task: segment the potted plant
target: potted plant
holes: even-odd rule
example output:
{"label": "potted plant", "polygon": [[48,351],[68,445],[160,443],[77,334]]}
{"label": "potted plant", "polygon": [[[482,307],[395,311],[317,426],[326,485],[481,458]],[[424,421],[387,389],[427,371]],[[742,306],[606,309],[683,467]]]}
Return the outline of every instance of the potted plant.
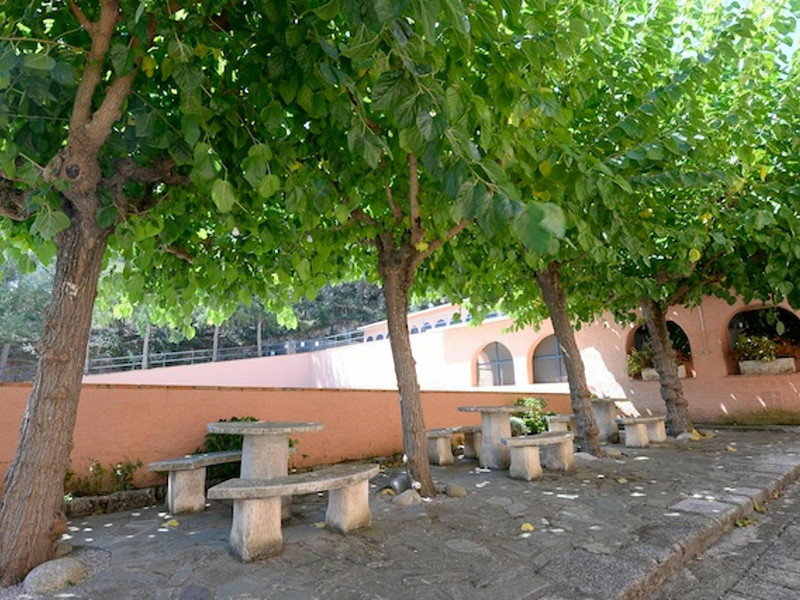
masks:
{"label": "potted plant", "polygon": [[[658,373],[654,366],[654,350],[651,342],[647,341],[640,349],[633,347],[627,357],[627,368],[629,376],[636,378],[640,378],[645,381],[652,381],[660,379]],[[685,366],[686,358],[682,352],[676,351],[676,362],[678,366],[678,375],[681,379],[686,377],[686,370]]]}
{"label": "potted plant", "polygon": [[795,373],[794,357],[778,357],[779,344],[765,336],[747,336],[740,333],[734,344],[734,356],[738,362],[741,375],[770,375],[782,373]]}

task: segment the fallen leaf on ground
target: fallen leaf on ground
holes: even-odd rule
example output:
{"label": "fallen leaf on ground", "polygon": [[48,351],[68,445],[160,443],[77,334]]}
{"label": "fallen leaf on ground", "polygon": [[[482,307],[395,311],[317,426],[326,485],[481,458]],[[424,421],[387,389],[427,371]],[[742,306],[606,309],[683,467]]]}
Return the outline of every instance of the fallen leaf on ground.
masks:
{"label": "fallen leaf on ground", "polygon": [[176,527],[179,525],[179,521],[175,519],[171,519],[164,523],[165,528],[166,527]]}
{"label": "fallen leaf on ground", "polygon": [[534,531],[535,527],[530,523],[526,522],[521,525],[521,529],[523,532],[527,532]]}
{"label": "fallen leaf on ground", "polygon": [[629,483],[627,482],[629,481],[625,478],[618,478],[617,481],[618,483],[623,484]]}
{"label": "fallen leaf on ground", "polygon": [[732,452],[736,452],[737,450],[738,449],[731,445],[727,445],[726,448],[727,451]]}
{"label": "fallen leaf on ground", "polygon": [[314,523],[314,527],[322,529],[321,528],[326,528],[326,523],[323,521],[319,521],[321,522],[316,522]]}

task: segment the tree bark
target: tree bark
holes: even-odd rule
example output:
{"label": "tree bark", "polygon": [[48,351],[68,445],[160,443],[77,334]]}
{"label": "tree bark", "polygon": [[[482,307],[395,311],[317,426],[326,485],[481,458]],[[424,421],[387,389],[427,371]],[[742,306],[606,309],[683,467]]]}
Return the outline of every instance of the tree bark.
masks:
{"label": "tree bark", "polygon": [[688,410],[688,403],[683,394],[682,384],[678,375],[678,369],[676,357],[669,334],[664,308],[657,302],[649,298],[642,298],[641,303],[642,313],[653,344],[654,352],[654,366],[659,375],[661,396],[666,406],[666,429],[668,434],[673,436],[692,431],[693,427]]}
{"label": "tree bark", "polygon": [[560,266],[556,263],[551,263],[544,269],[536,272],[535,278],[541,290],[543,299],[548,308],[555,335],[565,354],[565,361],[570,391],[571,405],[575,417],[578,443],[582,452],[600,455],[601,451],[598,439],[599,430],[597,426],[591,404],[592,395],[586,382],[585,369],[575,337],[573,328],[568,315],[566,294],[560,282]]}
{"label": "tree bark", "polygon": [[386,307],[391,347],[400,399],[403,430],[403,443],[410,477],[422,486],[417,490],[422,496],[431,497],[436,494],[430,470],[420,391],[413,354],[410,343],[410,336],[407,319],[409,291],[414,278],[416,252],[411,244],[397,248],[388,233],[378,246],[378,269],[382,284]]}
{"label": "tree bark", "polygon": [[256,343],[257,341],[257,353],[258,357],[262,357],[262,319],[260,316],[257,323],[257,328],[256,332],[257,336]]}
{"label": "tree bark", "polygon": [[0,382],[4,379],[6,367],[8,359],[10,353],[11,345],[7,343],[2,346],[2,351],[0,351]]}
{"label": "tree bark", "polygon": [[64,478],[72,445],[84,364],[84,350],[88,341],[98,280],[109,232],[98,227],[93,214],[87,218],[77,213],[72,215],[71,225],[56,236],[57,259],[52,298],[45,313],[44,332],[39,347],[39,366],[23,419],[16,454],[5,479],[5,488],[0,507],[0,584],[5,586],[17,583],[35,566],[53,557],[56,542],[65,530],[65,519],[61,511]]}
{"label": "tree bark", "polygon": [[150,323],[148,323],[145,330],[143,342],[142,355],[142,359],[141,366],[142,370],[147,370],[149,367],[149,362],[151,327]]}

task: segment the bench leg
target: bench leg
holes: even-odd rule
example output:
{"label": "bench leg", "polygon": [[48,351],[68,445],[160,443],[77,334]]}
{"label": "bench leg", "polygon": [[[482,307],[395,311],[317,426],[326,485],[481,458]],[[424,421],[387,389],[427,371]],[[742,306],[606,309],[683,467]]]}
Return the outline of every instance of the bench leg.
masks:
{"label": "bench leg", "polygon": [[191,470],[170,471],[168,477],[167,503],[168,511],[173,514],[201,512],[205,509],[205,490],[206,468],[200,468]]}
{"label": "bench leg", "polygon": [[[248,479],[264,478],[266,479],[288,475],[288,465],[289,451],[288,440],[280,436],[255,436],[249,435],[244,437],[242,460],[240,472],[240,477]],[[291,496],[285,496],[282,501],[282,519],[288,519],[291,515],[291,506],[292,500]]]}
{"label": "bench leg", "polygon": [[598,440],[604,442],[616,442],[619,436],[618,431],[618,427],[615,420],[616,414],[616,406],[614,401],[602,399],[594,399],[592,402],[592,407],[596,423],[599,431],[598,436]]}
{"label": "bench leg", "polygon": [[282,549],[281,510],[281,497],[261,499],[234,500],[230,541],[234,554],[245,562],[250,562],[279,554]]}
{"label": "bench leg", "polygon": [[464,433],[464,458],[479,458],[479,452],[482,441],[482,435],[480,431],[475,432],[468,432]]}
{"label": "bench leg", "polygon": [[342,488],[333,489],[329,491],[328,505],[326,512],[326,525],[332,530],[343,533],[364,527],[368,527],[371,523],[371,513],[369,505],[369,480],[364,480]]}
{"label": "bench leg", "polygon": [[429,463],[436,465],[450,465],[454,463],[454,459],[451,444],[451,436],[444,437],[428,438],[428,445]]}
{"label": "bench leg", "polygon": [[625,443],[626,447],[646,448],[649,444],[649,439],[646,425],[643,423],[639,423],[635,424],[625,424]]}
{"label": "bench leg", "polygon": [[510,463],[509,474],[512,478],[530,481],[541,476],[542,472],[539,454],[539,448],[536,446],[526,446],[522,447],[512,447],[510,450]]}
{"label": "bench leg", "polygon": [[511,437],[510,419],[508,414],[483,412],[482,417],[482,440],[479,459],[481,467],[493,469],[509,469],[510,459],[509,448],[501,443],[501,439],[505,437]]}
{"label": "bench leg", "polygon": [[548,446],[544,458],[544,466],[550,470],[565,472],[571,472],[574,468],[574,457],[573,444],[572,440],[568,440],[555,445]]}
{"label": "bench leg", "polygon": [[647,432],[649,441],[656,442],[663,442],[667,440],[664,421],[657,421],[659,422],[647,423]]}

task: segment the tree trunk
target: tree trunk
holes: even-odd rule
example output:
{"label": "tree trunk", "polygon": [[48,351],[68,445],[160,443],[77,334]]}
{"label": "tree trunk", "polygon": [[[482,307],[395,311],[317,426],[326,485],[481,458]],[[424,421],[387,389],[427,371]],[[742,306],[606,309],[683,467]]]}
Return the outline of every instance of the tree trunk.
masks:
{"label": "tree trunk", "polygon": [[0,382],[4,379],[6,367],[8,359],[10,353],[11,345],[7,343],[3,345],[2,350],[0,353]]}
{"label": "tree trunk", "polygon": [[220,327],[216,324],[214,327],[212,349],[212,362],[216,362],[218,359],[219,341],[219,337]]}
{"label": "tree trunk", "polygon": [[145,330],[143,342],[142,355],[142,359],[141,366],[142,370],[147,370],[149,367],[150,338],[151,334],[151,327],[150,323],[148,323]]}
{"label": "tree trunk", "polygon": [[258,357],[262,357],[262,319],[260,316],[257,323],[257,328],[256,332],[257,336],[257,353]]}
{"label": "tree trunk", "polygon": [[81,214],[74,214],[69,227],[56,236],[57,259],[52,298],[45,313],[44,332],[39,347],[39,366],[22,422],[17,452],[5,478],[5,488],[0,507],[0,584],[5,586],[17,583],[35,566],[53,557],[56,542],[65,530],[65,519],[61,511],[64,478],[72,445],[84,364],[84,354],[91,327],[92,313],[101,266],[109,232],[99,229],[93,216],[81,219]]}
{"label": "tree trunk", "polygon": [[565,361],[570,391],[571,405],[575,417],[578,443],[582,452],[587,452],[597,456],[601,454],[598,438],[599,430],[597,426],[591,404],[592,395],[586,382],[585,369],[574,334],[574,330],[568,316],[566,294],[560,282],[560,269],[558,263],[551,263],[544,269],[536,272],[535,278],[541,290],[543,299],[548,309],[556,337],[565,354]]}
{"label": "tree trunk", "polygon": [[409,293],[414,274],[413,260],[415,251],[410,245],[397,249],[387,244],[379,245],[378,268],[382,283],[386,307],[390,341],[400,399],[403,430],[403,442],[410,478],[422,485],[418,490],[422,496],[431,497],[435,495],[435,491],[428,461],[427,442],[419,387],[415,365],[410,343],[410,336],[407,319]]}
{"label": "tree trunk", "polygon": [[691,432],[693,427],[688,410],[688,403],[683,394],[682,384],[678,375],[678,369],[676,357],[669,334],[664,308],[650,298],[642,298],[641,303],[642,313],[653,344],[654,352],[654,366],[659,375],[661,396],[666,406],[666,429],[668,434],[675,436],[685,432]]}

